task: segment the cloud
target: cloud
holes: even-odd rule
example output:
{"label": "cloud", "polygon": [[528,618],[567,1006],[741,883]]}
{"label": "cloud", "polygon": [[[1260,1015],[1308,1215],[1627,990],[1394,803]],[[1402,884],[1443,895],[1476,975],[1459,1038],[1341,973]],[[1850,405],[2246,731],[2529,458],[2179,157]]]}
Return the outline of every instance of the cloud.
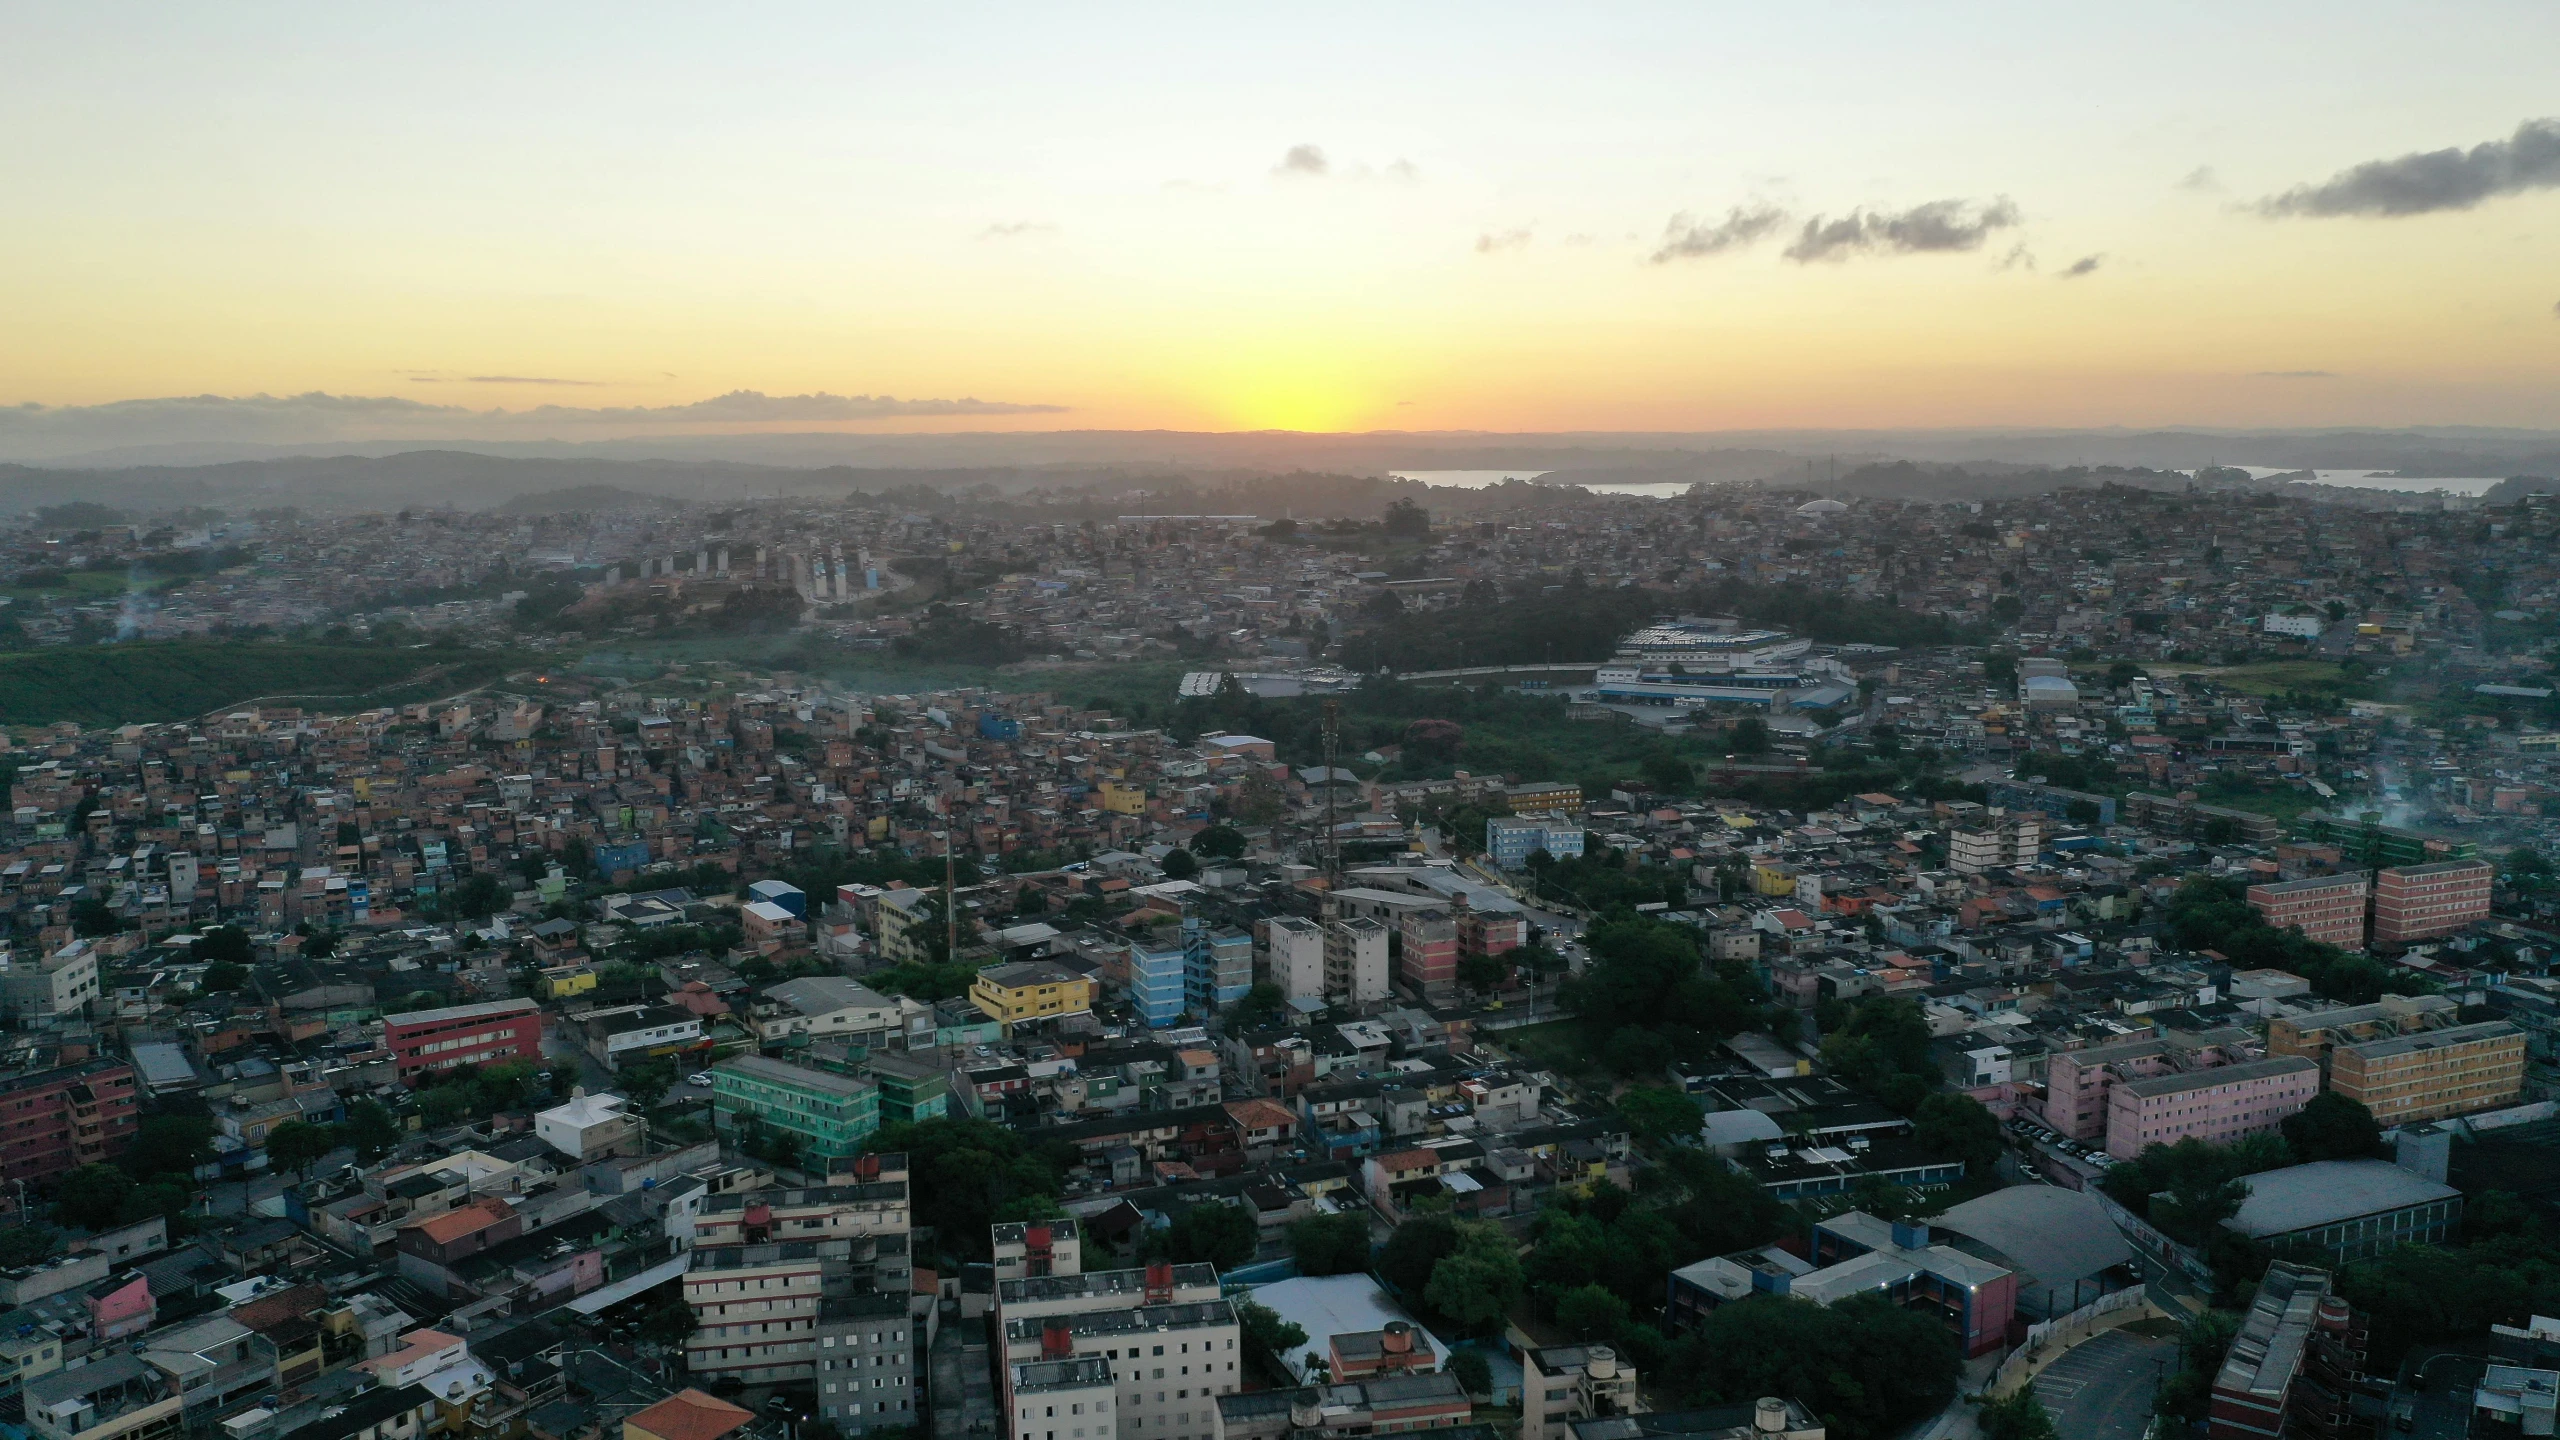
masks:
{"label": "cloud", "polygon": [[2177,181],[2175,187],[2179,190],[2202,193],[2219,193],[2223,187],[2215,170],[2210,166],[2199,165]]}
{"label": "cloud", "polygon": [[2560,118],[2522,121],[2512,137],[2484,142],[2465,150],[2453,147],[2358,164],[2317,185],[2303,185],[2257,202],[2256,211],[2269,217],[2403,216],[2472,208],[2491,198],[2560,186]]}
{"label": "cloud", "polygon": [[1517,228],[1500,232],[1488,232],[1480,234],[1474,245],[1475,252],[1481,255],[1495,254],[1502,251],[1524,247],[1530,243],[1532,233],[1526,228]]}
{"label": "cloud", "polygon": [[1701,221],[1684,212],[1675,215],[1667,222],[1662,243],[1650,257],[1650,263],[1660,265],[1676,260],[1709,257],[1752,244],[1777,230],[1789,218],[1783,211],[1762,204],[1748,208],[1734,206],[1721,221]]}
{"label": "cloud", "polygon": [[546,437],[585,427],[705,426],[784,422],[818,424],[914,417],[969,417],[1061,413],[1063,406],[977,399],[918,399],[819,392],[781,397],[740,389],[704,400],[667,406],[577,407],[546,404],[519,410],[430,403],[398,397],[327,394],[157,397],[82,406],[0,405],[0,458],[38,459],[136,447],[215,444],[288,445],[366,441],[421,441]]}
{"label": "cloud", "polygon": [[2059,273],[2057,278],[2068,279],[2081,277],[2094,273],[2099,269],[2104,258],[2103,254],[2092,254],[2075,261]]}
{"label": "cloud", "polygon": [[1857,253],[1909,254],[1962,252],[1980,249],[1993,232],[2021,224],[2021,212],[2009,198],[1999,197],[1983,204],[1954,199],[1928,202],[1898,213],[1855,211],[1835,221],[1818,215],[1806,221],[1796,241],[1783,252],[1786,258],[1802,263],[1844,260]]}
{"label": "cloud", "polygon": [[2276,370],[2252,372],[2253,378],[2268,378],[2302,380],[2321,380],[2339,378],[2338,372],[2312,369],[2310,370]]}
{"label": "cloud", "polygon": [[2022,268],[2032,273],[2039,269],[2038,263],[2026,244],[2022,241],[2014,244],[1995,268],[2000,271]]}
{"label": "cloud", "polygon": [[489,384],[582,387],[608,387],[616,383],[608,381],[502,375],[466,376],[464,383]]}
{"label": "cloud", "polygon": [[1289,148],[1278,164],[1273,167],[1272,174],[1280,176],[1322,176],[1329,172],[1329,162],[1321,147],[1310,143],[1302,143]]}
{"label": "cloud", "polygon": [[1406,184],[1418,184],[1421,179],[1421,173],[1418,167],[1410,160],[1399,158],[1385,167],[1384,175],[1391,181]]}
{"label": "cloud", "polygon": [[1058,234],[1059,228],[1055,223],[1038,221],[993,222],[978,234],[979,240],[995,240]]}

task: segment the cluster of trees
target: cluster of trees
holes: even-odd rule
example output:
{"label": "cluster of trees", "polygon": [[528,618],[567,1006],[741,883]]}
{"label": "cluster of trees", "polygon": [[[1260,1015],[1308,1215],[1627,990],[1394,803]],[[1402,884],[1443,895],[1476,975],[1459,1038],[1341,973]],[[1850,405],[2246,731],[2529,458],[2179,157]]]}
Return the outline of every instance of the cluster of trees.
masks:
{"label": "cluster of trees", "polygon": [[47,648],[16,658],[0,674],[0,723],[46,723],[67,718],[95,728],[130,722],[160,722],[203,714],[254,696],[271,694],[374,695],[433,668],[450,685],[466,688],[511,665],[516,658],[497,651],[419,650],[274,642],[190,640]]}
{"label": "cluster of trees", "polygon": [[1526,1279],[1517,1245],[1498,1224],[1457,1222],[1445,1215],[1424,1214],[1407,1219],[1378,1253],[1376,1272],[1421,1311],[1464,1335],[1481,1336],[1499,1335],[1511,1308],[1526,1295]]}
{"label": "cluster of trees", "polygon": [[379,1102],[366,1097],[349,1104],[347,1121],[319,1125],[297,1120],[283,1122],[270,1131],[265,1142],[271,1168],[302,1173],[321,1158],[340,1148],[352,1149],[359,1163],[372,1163],[397,1146],[403,1130],[390,1110]]}
{"label": "cluster of trees", "polygon": [[1560,1002],[1602,1036],[1600,1059],[1628,1076],[1655,1073],[1673,1059],[1702,1056],[1721,1040],[1762,1022],[1765,996],[1746,964],[1728,961],[1710,968],[1701,957],[1696,929],[1627,914],[1595,924],[1584,935],[1590,959],[1582,975],[1567,979],[1560,987]]}
{"label": "cluster of trees", "polygon": [[938,603],[929,608],[926,615],[909,634],[897,638],[892,651],[903,659],[951,664],[1004,665],[1024,660],[1031,653],[1014,629],[975,619]]}
{"label": "cluster of trees", "polygon": [[432,1128],[503,1110],[521,1110],[547,1091],[564,1096],[576,1082],[578,1067],[574,1060],[564,1059],[552,1062],[548,1068],[529,1060],[507,1061],[478,1068],[462,1067],[441,1074],[436,1084],[419,1090],[416,1097],[423,1123]]}
{"label": "cluster of trees", "polygon": [[1623,853],[1587,838],[1583,856],[1556,858],[1541,849],[1527,859],[1531,883],[1538,894],[1597,914],[1656,902],[1677,908],[1688,904],[1688,885],[1681,870],[1644,863],[1632,864]]}
{"label": "cluster of trees", "polygon": [[2413,971],[2307,938],[2297,929],[2274,930],[2245,900],[2245,886],[2236,880],[2200,875],[2190,877],[2168,903],[2165,911],[2179,945],[2191,949],[2213,949],[2227,957],[2235,968],[2274,968],[2302,975],[2321,996],[2352,1004],[2371,1003],[2385,994],[2424,994],[2433,991],[2433,983]]}
{"label": "cluster of trees", "polygon": [[1958,1346],[1941,1321],[1923,1311],[1903,1309],[1882,1295],[1860,1295],[1826,1307],[1785,1297],[1760,1295],[1720,1307],[1672,1347],[1667,1363],[1657,1368],[1666,1388],[1690,1404],[1739,1404],[1767,1394],[1793,1397],[1820,1417],[1835,1440],[1879,1440],[1944,1407],[1954,1395],[1962,1361]]}
{"label": "cluster of trees", "polygon": [[988,1228],[997,1222],[1054,1218],[1063,1213],[1057,1203],[1063,1171],[1075,1156],[1065,1141],[1033,1141],[1008,1128],[978,1119],[939,1118],[925,1121],[884,1126],[868,1143],[871,1153],[904,1153],[908,1158],[916,1224],[932,1226],[945,1249],[958,1259],[985,1259],[989,1253]]}

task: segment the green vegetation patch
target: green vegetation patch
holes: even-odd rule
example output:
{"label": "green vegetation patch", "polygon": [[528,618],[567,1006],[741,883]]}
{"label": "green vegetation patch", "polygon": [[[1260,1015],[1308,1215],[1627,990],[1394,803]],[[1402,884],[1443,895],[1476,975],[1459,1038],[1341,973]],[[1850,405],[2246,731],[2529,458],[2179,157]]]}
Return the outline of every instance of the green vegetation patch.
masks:
{"label": "green vegetation patch", "polygon": [[346,645],[258,642],[183,641],[58,648],[0,657],[0,722],[24,724],[70,720],[90,728],[186,719],[238,703],[272,697],[283,703],[394,704],[470,688],[509,668],[510,657],[497,652],[441,648],[399,649]]}

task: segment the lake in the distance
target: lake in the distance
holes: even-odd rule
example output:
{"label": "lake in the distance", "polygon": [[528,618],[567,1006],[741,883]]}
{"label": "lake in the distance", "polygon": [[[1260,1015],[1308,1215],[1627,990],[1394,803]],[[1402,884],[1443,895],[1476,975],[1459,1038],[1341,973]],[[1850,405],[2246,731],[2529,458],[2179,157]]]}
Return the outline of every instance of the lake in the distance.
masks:
{"label": "lake in the distance", "polygon": [[[2339,469],[2335,470],[2314,470],[2315,484],[2422,494],[2438,491],[2477,498],[2502,483],[2504,477],[2449,477],[2401,478],[2386,470]],[[2236,466],[2258,479],[2300,472],[2276,467]]]}
{"label": "lake in the distance", "polygon": [[[1508,480],[1530,481],[1554,472],[1528,470],[1395,470],[1388,473],[1394,478],[1413,480],[1434,487],[1475,489],[1496,487]],[[1688,482],[1617,483],[1579,484],[1575,487],[1594,494],[1638,496],[1664,498],[1681,495],[1689,489]]]}

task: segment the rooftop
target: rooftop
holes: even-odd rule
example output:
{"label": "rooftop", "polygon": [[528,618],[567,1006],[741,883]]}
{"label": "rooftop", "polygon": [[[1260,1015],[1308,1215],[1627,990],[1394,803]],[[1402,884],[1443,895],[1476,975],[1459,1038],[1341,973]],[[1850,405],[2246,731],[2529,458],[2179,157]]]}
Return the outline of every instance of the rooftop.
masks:
{"label": "rooftop", "polygon": [[2344,1221],[2459,1197],[2460,1191],[2417,1175],[2387,1160],[2320,1161],[2264,1172],[2244,1178],[2250,1196],[2228,1224],[2239,1233],[2261,1239],[2308,1230]]}

